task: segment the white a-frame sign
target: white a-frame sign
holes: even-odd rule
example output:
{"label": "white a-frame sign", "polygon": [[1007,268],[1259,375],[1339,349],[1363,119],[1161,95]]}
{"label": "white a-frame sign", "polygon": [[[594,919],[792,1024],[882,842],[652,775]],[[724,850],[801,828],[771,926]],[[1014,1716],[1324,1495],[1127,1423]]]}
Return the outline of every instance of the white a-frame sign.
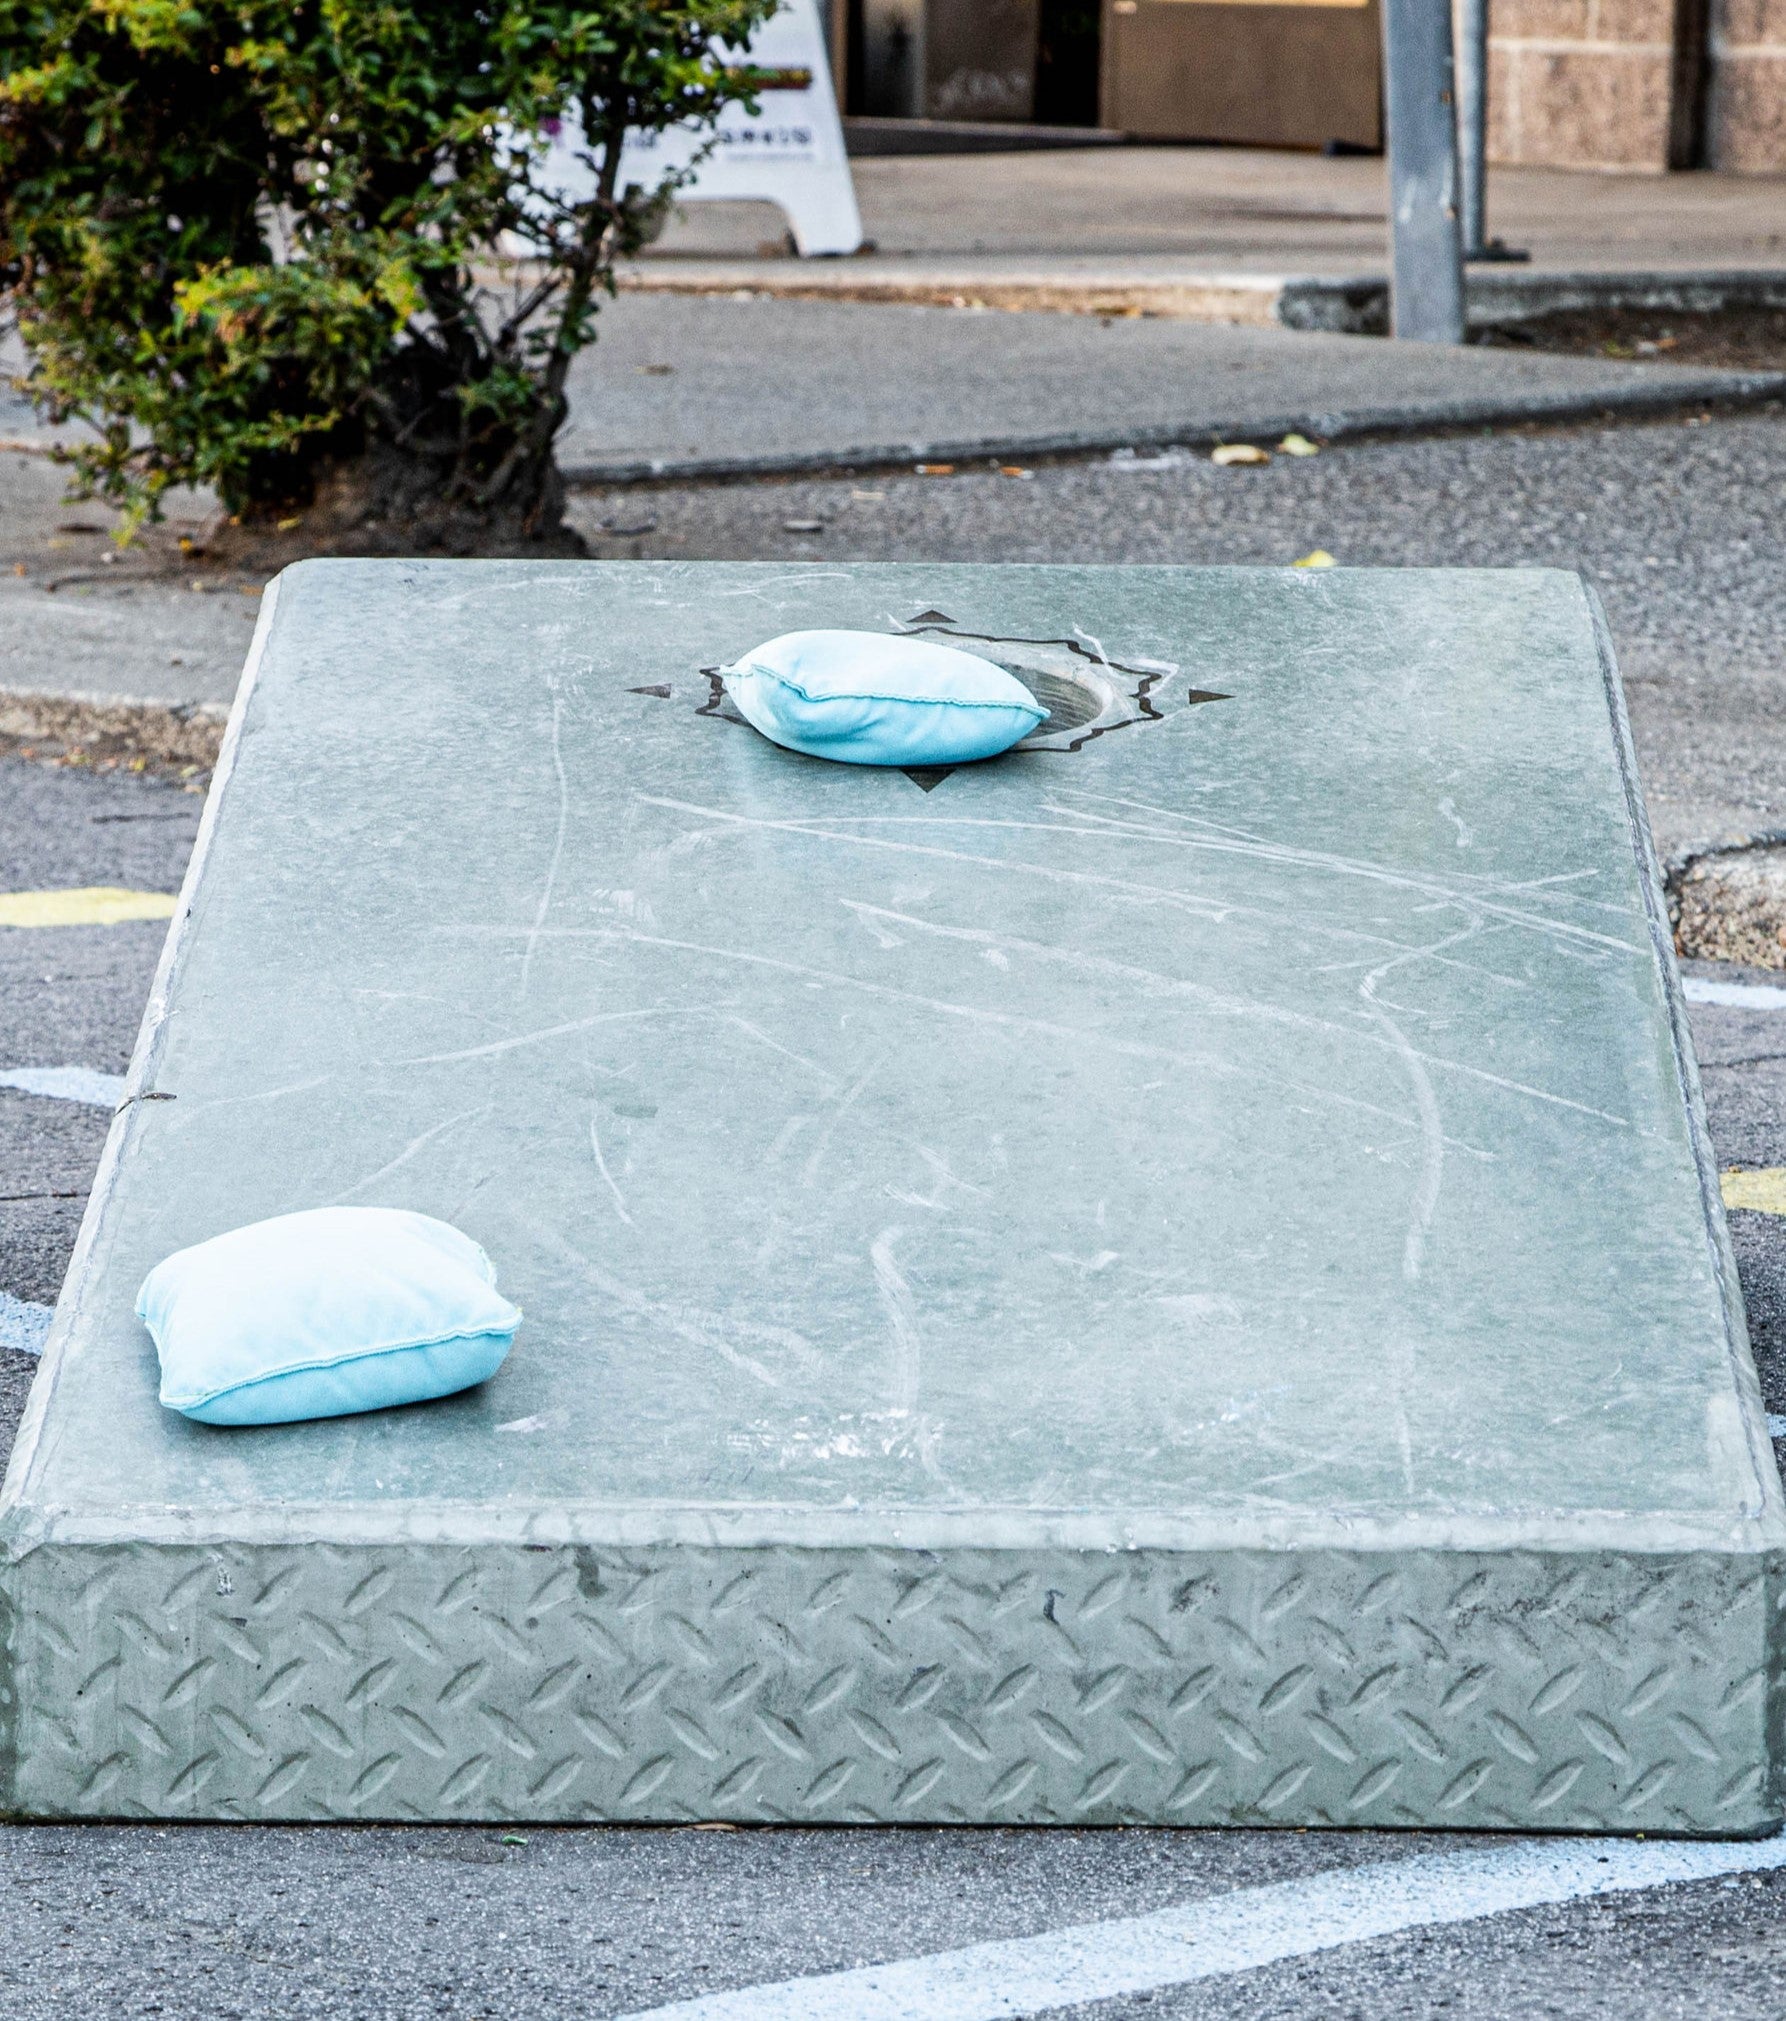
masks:
{"label": "white a-frame sign", "polygon": [[[784,0],[780,10],[755,34],[746,50],[722,52],[730,59],[772,74],[758,94],[761,111],[753,116],[736,106],[728,108],[715,132],[683,127],[629,137],[621,160],[620,183],[653,187],[670,171],[685,168],[711,141],[712,147],[677,194],[677,202],[745,198],[773,202],[785,213],[801,256],[854,253],[863,237],[816,0]],[[591,173],[579,157],[583,139],[568,123],[549,153],[545,170],[569,193],[590,187]]]}

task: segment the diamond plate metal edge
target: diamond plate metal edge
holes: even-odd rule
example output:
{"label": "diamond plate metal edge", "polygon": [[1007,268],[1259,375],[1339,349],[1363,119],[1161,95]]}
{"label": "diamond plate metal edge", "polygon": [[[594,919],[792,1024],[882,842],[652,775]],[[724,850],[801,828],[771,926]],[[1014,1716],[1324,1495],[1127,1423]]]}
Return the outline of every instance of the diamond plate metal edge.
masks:
{"label": "diamond plate metal edge", "polygon": [[1766,1555],[922,1552],[878,1549],[40,1544],[0,1573],[0,1798],[13,1816],[220,1819],[1266,1824],[1754,1833],[1778,1819],[1782,1695],[1773,1649],[1781,1566]]}

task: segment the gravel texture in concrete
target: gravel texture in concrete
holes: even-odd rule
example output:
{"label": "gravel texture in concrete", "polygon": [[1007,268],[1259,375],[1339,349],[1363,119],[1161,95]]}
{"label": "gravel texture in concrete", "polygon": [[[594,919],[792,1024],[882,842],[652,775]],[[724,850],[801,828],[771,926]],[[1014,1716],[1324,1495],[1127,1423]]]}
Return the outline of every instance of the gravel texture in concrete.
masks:
{"label": "gravel texture in concrete", "polygon": [[1686,952],[1728,962],[1744,962],[1767,968],[1786,968],[1786,848],[1763,847],[1750,850],[1696,857],[1683,868],[1672,894],[1677,945]]}

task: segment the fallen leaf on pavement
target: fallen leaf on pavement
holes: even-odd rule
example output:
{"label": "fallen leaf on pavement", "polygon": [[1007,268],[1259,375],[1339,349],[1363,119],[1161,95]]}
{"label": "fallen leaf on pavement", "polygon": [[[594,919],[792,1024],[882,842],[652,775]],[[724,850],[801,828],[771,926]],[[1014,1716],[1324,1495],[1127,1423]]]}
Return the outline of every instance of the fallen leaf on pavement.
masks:
{"label": "fallen leaf on pavement", "polygon": [[1218,444],[1211,452],[1211,461],[1220,466],[1267,464],[1271,459],[1269,452],[1252,443]]}
{"label": "fallen leaf on pavement", "polygon": [[1337,565],[1334,557],[1324,549],[1317,548],[1295,562],[1293,566],[1300,569],[1327,569]]}

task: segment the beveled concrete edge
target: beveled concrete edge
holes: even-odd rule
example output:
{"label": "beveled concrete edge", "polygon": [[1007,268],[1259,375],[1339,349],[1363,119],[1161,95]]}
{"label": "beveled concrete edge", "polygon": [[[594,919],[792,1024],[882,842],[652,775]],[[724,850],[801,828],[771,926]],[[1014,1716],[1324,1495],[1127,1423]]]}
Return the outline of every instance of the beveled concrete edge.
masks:
{"label": "beveled concrete edge", "polygon": [[569,453],[560,464],[566,483],[584,488],[606,485],[828,474],[900,467],[917,461],[962,463],[1096,455],[1120,449],[1208,448],[1229,441],[1276,437],[1298,430],[1334,442],[1360,437],[1409,436],[1472,427],[1665,415],[1695,408],[1743,408],[1786,398],[1786,372],[1694,371],[1683,367],[1661,367],[1681,375],[1678,379],[1592,388],[1554,388],[1528,395],[1499,392],[1320,410],[1305,408],[1191,421],[1147,420],[1080,431],[1028,431],[732,456],[659,457],[648,455],[579,458]]}
{"label": "beveled concrete edge", "polygon": [[218,824],[222,803],[240,744],[244,720],[272,630],[281,586],[276,577],[263,593],[255,629],[223,736],[191,855],[164,941],[125,1081],[125,1090],[107,1135],[43,1351],[0,1488],[0,1538],[17,1518],[38,1453],[48,1407],[60,1380],[68,1336],[73,1328],[88,1261],[105,1217],[125,1151],[138,1125],[143,1093],[148,1092],[161,1049],[170,991]]}
{"label": "beveled concrete edge", "polygon": [[[1525,266],[1472,265],[1465,273],[1466,313],[1472,327],[1494,327],[1574,310],[1656,309],[1690,313],[1786,305],[1786,268],[1662,269],[1535,269]],[[1383,274],[1343,276],[1294,275],[1282,278],[1276,298],[1278,320],[1288,328],[1363,335],[1381,327],[1388,313],[1389,281]]]}
{"label": "beveled concrete edge", "polygon": [[1669,918],[1665,880],[1651,832],[1613,639],[1601,599],[1585,577],[1578,579],[1593,631],[1637,858],[1639,878],[1656,965],[1664,987],[1672,1050],[1688,1119],[1708,1244],[1720,1290],[1730,1368],[1763,1514],[1778,1534],[1786,1520],[1786,1502],[1768,1428],[1759,1378],[1753,1360],[1738,1270],[1727,1222]]}
{"label": "beveled concrete edge", "polygon": [[693,1549],[822,1551],[835,1548],[902,1553],[1059,1551],[1076,1555],[1269,1551],[1449,1555],[1517,1552],[1574,1556],[1609,1552],[1631,1560],[1694,1554],[1776,1560],[1786,1576],[1786,1538],[1776,1506],[1699,1516],[1670,1511],[1635,1516],[1628,1510],[1378,1516],[1330,1509],[1317,1514],[1241,1508],[1179,1516],[1146,1511],[1097,1512],[1006,1507],[852,1510],[798,1506],[514,1499],[502,1504],[433,1498],[391,1502],[245,1504],[194,1509],[173,1504],[96,1513],[33,1506],[14,1495],[0,1509],[0,1571],[40,1550],[105,1549],[146,1541],[193,1549],[289,1546],[296,1532],[318,1545],[351,1550],[402,1546],[643,1549],[664,1545]]}

